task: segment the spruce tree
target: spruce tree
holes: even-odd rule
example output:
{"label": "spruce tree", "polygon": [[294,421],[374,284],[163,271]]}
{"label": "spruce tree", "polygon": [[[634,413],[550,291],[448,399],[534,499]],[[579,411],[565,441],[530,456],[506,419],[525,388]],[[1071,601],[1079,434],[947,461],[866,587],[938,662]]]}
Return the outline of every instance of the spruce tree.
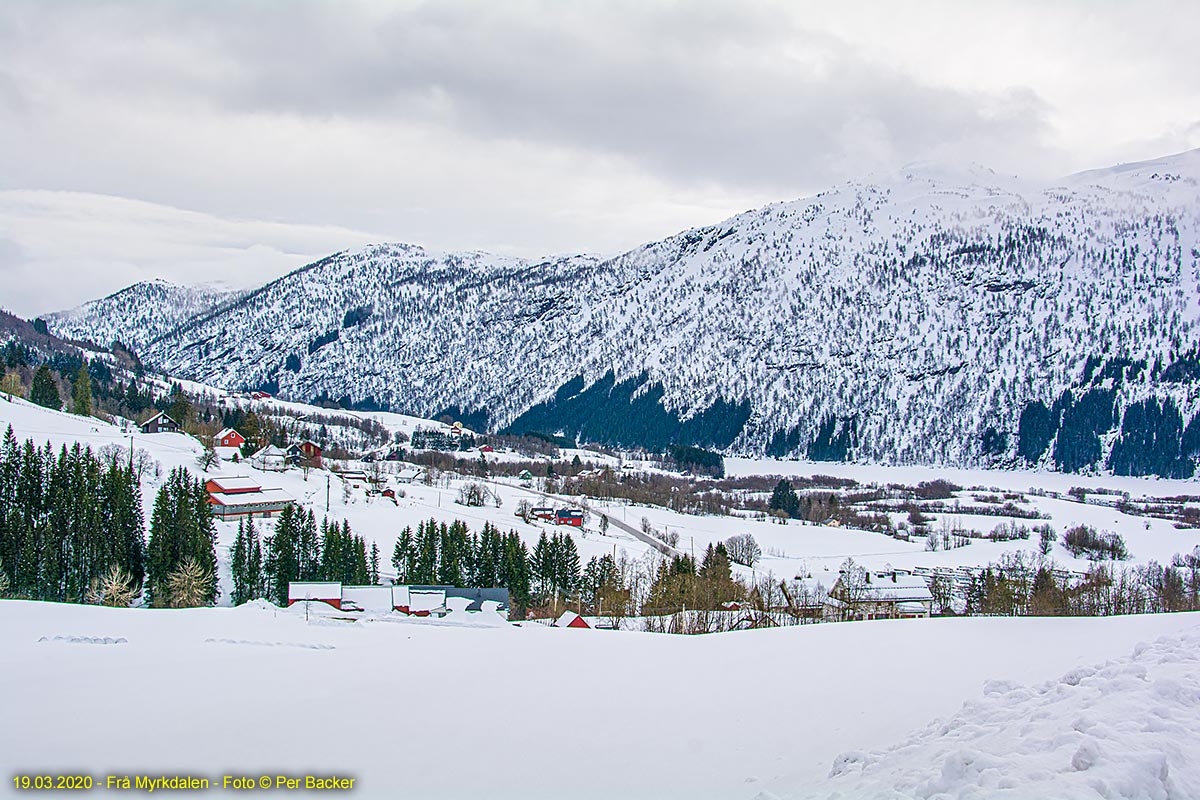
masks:
{"label": "spruce tree", "polygon": [[243,522],[239,520],[237,531],[230,555],[233,588],[231,600],[234,607],[243,604],[251,597],[248,582],[249,545]]}
{"label": "spruce tree", "polygon": [[188,579],[198,575],[206,582],[203,601],[206,605],[215,602],[218,593],[216,569],[215,530],[203,482],[192,478],[185,468],[179,467],[172,471],[156,497],[152,517],[147,559],[150,601],[157,606],[173,605],[167,578],[177,571],[185,560],[190,559],[195,564],[186,571]]}
{"label": "spruce tree", "polygon": [[392,566],[396,573],[396,584],[409,584],[416,570],[416,550],[411,527],[405,527],[401,532],[395,544],[392,559]]}
{"label": "spruce tree", "polygon": [[781,479],[776,486],[769,503],[770,511],[781,511],[791,518],[799,518],[800,503],[796,492],[788,481]]}
{"label": "spruce tree", "polygon": [[557,545],[559,552],[556,562],[555,579],[556,590],[565,598],[573,597],[578,589],[580,581],[580,559],[574,539],[570,535],[561,534]]}
{"label": "spruce tree", "polygon": [[511,531],[503,537],[502,550],[503,554],[500,561],[499,574],[499,583],[509,590],[510,602],[510,611],[514,619],[523,619],[531,601],[531,574],[529,554],[523,541],[515,531]]}
{"label": "spruce tree", "polygon": [[48,366],[44,364],[38,368],[33,377],[30,396],[30,401],[41,406],[57,410],[61,409],[62,403],[55,380]]}
{"label": "spruce tree", "polygon": [[92,408],[91,380],[88,370],[87,362],[83,362],[74,380],[72,391],[72,413],[82,416],[91,416]]}
{"label": "spruce tree", "polygon": [[297,519],[299,512],[292,504],[284,507],[276,521],[274,533],[267,539],[264,560],[268,599],[281,606],[286,606],[288,598],[288,583],[299,579],[299,535]]}

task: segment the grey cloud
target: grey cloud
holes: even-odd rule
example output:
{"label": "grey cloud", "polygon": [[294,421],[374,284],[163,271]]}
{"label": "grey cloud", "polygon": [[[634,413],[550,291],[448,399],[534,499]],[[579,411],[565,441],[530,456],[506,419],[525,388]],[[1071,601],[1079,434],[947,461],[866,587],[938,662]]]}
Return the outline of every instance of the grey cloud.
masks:
{"label": "grey cloud", "polygon": [[[799,192],[879,166],[871,155],[899,162],[941,154],[1009,165],[1032,152],[1041,159],[1045,107],[1029,88],[1018,94],[956,91],[924,84],[894,65],[880,63],[842,39],[804,26],[767,5],[626,4],[599,14],[594,7],[563,3],[512,5],[435,3],[382,12],[341,4],[291,4],[283,15],[276,4],[133,6],[120,9],[82,6],[59,33],[84,43],[68,60],[66,73],[103,91],[145,92],[149,97],[216,105],[237,112],[416,120],[450,127],[479,137],[517,140],[578,149],[628,159],[654,174],[681,183],[714,182],[777,192]],[[104,43],[129,34],[119,50]]]}

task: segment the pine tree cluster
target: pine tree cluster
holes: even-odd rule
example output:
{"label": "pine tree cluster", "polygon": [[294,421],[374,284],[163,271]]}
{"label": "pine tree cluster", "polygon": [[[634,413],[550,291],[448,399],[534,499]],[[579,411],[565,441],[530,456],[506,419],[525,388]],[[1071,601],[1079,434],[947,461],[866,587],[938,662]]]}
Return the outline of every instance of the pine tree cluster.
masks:
{"label": "pine tree cluster", "polygon": [[10,425],[0,448],[0,571],[9,577],[9,594],[41,600],[86,602],[89,592],[114,566],[127,573],[133,586],[140,588],[144,572],[144,524],[138,480],[120,459],[104,460],[78,444],[55,452],[49,443],[40,449],[30,439],[19,445]]}
{"label": "pine tree cluster", "polygon": [[240,523],[231,554],[233,589],[232,600],[235,606],[256,599],[266,599],[280,605],[287,605],[289,583],[296,581],[335,581],[350,585],[371,585],[379,582],[379,553],[375,544],[368,550],[364,537],[354,534],[345,519],[340,523],[323,520],[318,528],[314,512],[288,505],[280,514],[273,534],[261,540],[252,519]]}
{"label": "pine tree cluster", "polygon": [[[212,605],[219,596],[216,551],[216,532],[204,483],[201,479],[192,477],[185,467],[177,467],[170,474],[157,495],[152,512],[146,569],[150,603],[160,607],[174,607],[188,605]],[[182,586],[176,573],[182,570],[189,574],[198,569],[203,588],[196,599],[189,590],[187,599],[172,591],[172,586]]]}
{"label": "pine tree cluster", "polygon": [[418,524],[416,531],[407,526],[400,534],[393,549],[392,562],[398,584],[427,585],[439,584],[471,588],[487,588],[506,587],[509,591],[511,608],[518,614],[523,614],[530,604],[531,566],[527,549],[515,530],[503,535],[492,523],[486,523],[478,536],[471,534],[465,522],[457,520],[449,524],[432,519]]}

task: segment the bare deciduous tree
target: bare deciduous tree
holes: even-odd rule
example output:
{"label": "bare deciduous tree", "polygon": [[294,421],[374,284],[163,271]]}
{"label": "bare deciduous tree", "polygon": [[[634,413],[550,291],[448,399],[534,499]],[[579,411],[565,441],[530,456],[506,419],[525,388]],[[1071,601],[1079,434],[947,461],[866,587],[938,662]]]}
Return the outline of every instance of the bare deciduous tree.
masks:
{"label": "bare deciduous tree", "polygon": [[741,534],[730,538],[726,541],[725,546],[731,561],[749,567],[753,567],[761,557],[762,553],[761,549],[751,534]]}
{"label": "bare deciduous tree", "polygon": [[211,574],[192,558],[187,558],[172,572],[167,577],[167,586],[169,598],[169,606],[175,608],[189,608],[204,605],[206,593],[212,579]]}
{"label": "bare deciduous tree", "polygon": [[120,566],[113,564],[102,577],[93,580],[86,599],[91,604],[122,608],[127,608],[132,602],[137,593],[136,587],[133,586],[133,577]]}

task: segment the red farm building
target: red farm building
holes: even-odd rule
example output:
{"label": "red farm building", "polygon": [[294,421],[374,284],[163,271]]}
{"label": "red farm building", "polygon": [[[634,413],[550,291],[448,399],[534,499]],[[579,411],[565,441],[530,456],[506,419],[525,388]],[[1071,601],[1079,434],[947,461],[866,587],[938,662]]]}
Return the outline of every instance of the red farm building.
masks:
{"label": "red farm building", "polygon": [[299,443],[291,445],[287,448],[288,459],[292,462],[318,469],[322,467],[322,447],[310,440],[306,440]]}
{"label": "red farm building", "polygon": [[567,525],[575,527],[583,527],[583,511],[580,509],[559,509],[555,515],[555,525]]}

